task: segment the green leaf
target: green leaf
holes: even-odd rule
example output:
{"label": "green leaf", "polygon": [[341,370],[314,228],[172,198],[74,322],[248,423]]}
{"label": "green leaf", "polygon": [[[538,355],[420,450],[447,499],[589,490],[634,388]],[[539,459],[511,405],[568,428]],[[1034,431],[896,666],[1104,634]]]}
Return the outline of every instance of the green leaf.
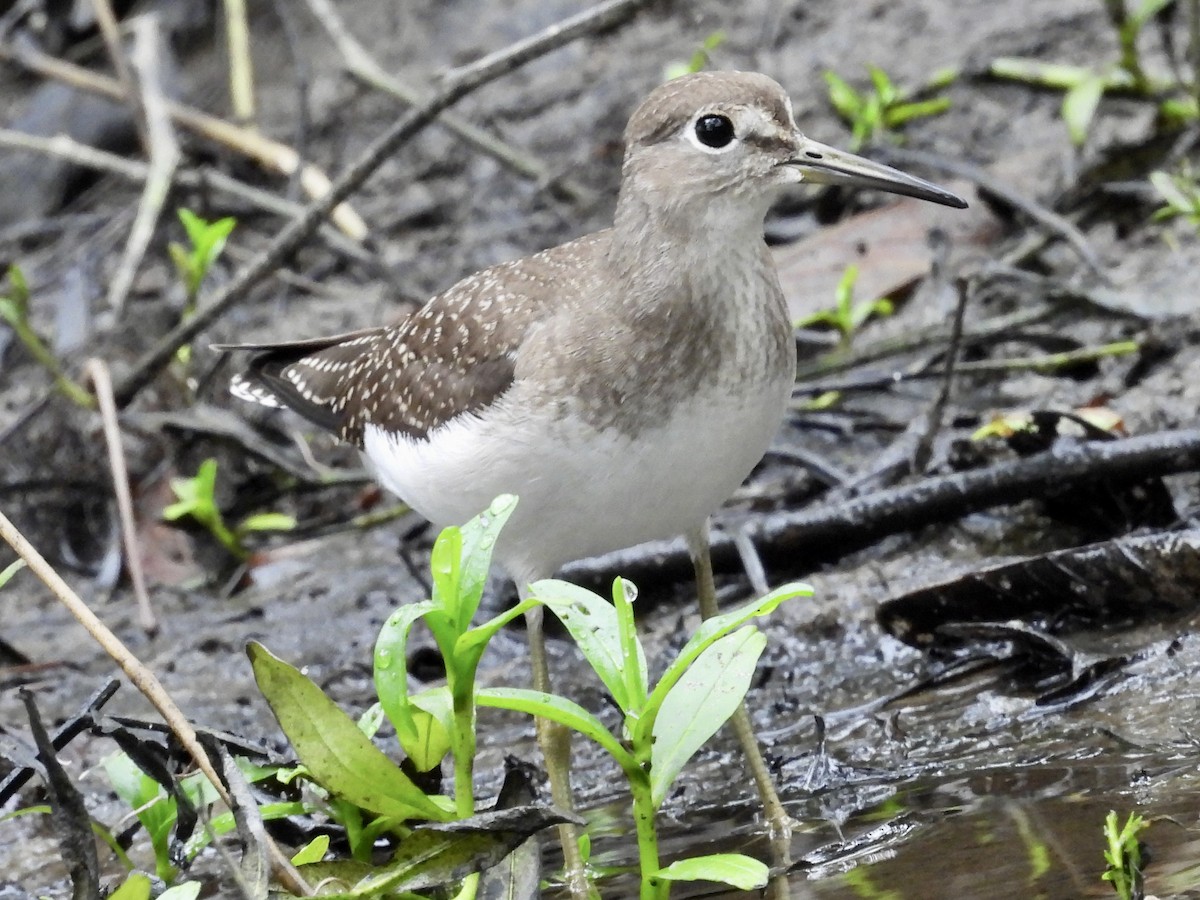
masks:
{"label": "green leaf", "polygon": [[1130,18],[1136,33],[1140,32],[1146,22],[1171,4],[1175,0],[1143,0]]}
{"label": "green leaf", "polygon": [[354,721],[341,710],[309,679],[292,666],[273,656],[260,644],[251,641],[247,649],[259,687],[296,752],[315,780],[334,795],[380,815],[403,819],[418,817],[440,821],[451,817],[447,811],[428,797],[360,731]]}
{"label": "green leaf", "polygon": [[757,890],[766,886],[769,879],[769,869],[765,864],[753,858],[740,854],[722,853],[680,860],[655,873],[654,878],[673,882],[684,881],[708,881],[726,884],[743,891]]}
{"label": "green leaf", "polygon": [[826,70],[823,74],[828,87],[828,93],[830,101],[840,116],[847,122],[852,124],[858,119],[864,103],[863,98],[843,79],[831,70]]}
{"label": "green leaf", "polygon": [[146,831],[155,857],[156,874],[164,881],[171,881],[177,872],[170,858],[170,834],[177,820],[177,804],[155,780],[145,773],[123,752],[117,752],[104,759],[102,764],[111,785],[119,798],[131,808]]}
{"label": "green leaf", "polygon": [[481,655],[487,644],[501,628],[522,615],[537,604],[539,600],[527,598],[484,623],[471,629],[460,636],[455,643],[453,655],[457,658],[469,659],[473,656],[476,662]]}
{"label": "green leaf", "polygon": [[10,286],[10,298],[23,321],[27,317],[30,294],[28,283],[21,268],[15,264],[11,264],[6,272]]}
{"label": "green leaf", "polygon": [[0,588],[4,587],[18,571],[25,567],[27,563],[22,559],[18,559],[11,563],[2,571],[0,571]]}
{"label": "green leaf", "polygon": [[881,106],[886,108],[896,102],[899,98],[898,90],[887,74],[877,66],[867,65],[868,74]]}
{"label": "green leaf", "polygon": [[328,850],[330,841],[329,834],[319,834],[291,857],[292,864],[298,866],[321,861]]}
{"label": "green leaf", "polygon": [[[374,682],[379,702],[396,731],[398,739],[405,752],[416,761],[413,751],[421,743],[410,705],[407,671],[407,642],[413,624],[436,608],[432,600],[404,605],[396,609],[382,626],[374,648]],[[427,769],[417,762],[423,772]]]}
{"label": "green leaf", "polygon": [[941,114],[950,109],[950,100],[946,98],[936,98],[928,100],[906,103],[892,107],[885,112],[885,124],[890,128],[898,128],[915,119],[929,117]]}
{"label": "green leaf", "polygon": [[515,495],[505,494],[494,499],[488,509],[465,524],[461,530],[461,560],[458,587],[458,606],[454,616],[461,631],[466,631],[474,617],[481,599],[491,565],[492,554],[500,532],[516,508],[518,501]]}
{"label": "green leaf", "polygon": [[266,512],[249,516],[239,523],[238,530],[242,532],[275,531],[290,531],[296,527],[297,521],[293,516],[276,512]]}
{"label": "green leaf", "polygon": [[1105,88],[1106,81],[1105,76],[1098,74],[1091,75],[1065,93],[1062,104],[1062,117],[1067,127],[1071,142],[1080,147],[1086,140],[1087,133]]}
{"label": "green leaf", "polygon": [[189,881],[169,888],[159,895],[158,900],[196,900],[200,893],[202,887],[202,883],[198,881]]}
{"label": "green leaf", "polygon": [[565,698],[529,689],[513,688],[483,688],[476,693],[478,706],[515,710],[556,722],[591,739],[608,751],[623,769],[636,768],[636,762],[632,756],[608,731],[600,720],[581,706]]}
{"label": "green leaf", "polygon": [[716,641],[701,654],[664,698],[654,724],[650,777],[654,807],[661,805],[676,777],[698,749],[721,727],[738,708],[750,686],[758,660],[766,644],[766,637],[754,626],[748,625]]}
{"label": "green leaf", "polygon": [[369,869],[342,867],[340,872],[328,863],[304,867],[300,871],[310,883],[333,877],[348,885],[348,890],[340,894],[325,894],[321,896],[343,898],[394,897],[401,892],[410,892],[454,884],[468,875],[494,866],[541,828],[569,820],[553,810],[524,807],[497,813],[486,813],[445,825],[415,829],[400,841],[398,849],[387,864]]}
{"label": "green leaf", "polygon": [[431,551],[430,568],[433,585],[432,598],[436,607],[445,611],[453,624],[457,619],[462,552],[462,530],[455,526],[449,526],[440,532]]}
{"label": "green leaf", "polygon": [[110,894],[108,900],[149,900],[151,893],[151,882],[147,876],[138,872],[132,872],[117,889]]}
{"label": "green leaf", "polygon": [[630,738],[635,746],[644,745],[654,726],[654,720],[666,696],[677,682],[703,652],[716,641],[732,632],[753,618],[768,614],[788,599],[812,596],[814,590],[804,583],[792,583],[780,587],[766,595],[729,612],[704,621],[663,674],[647,701],[645,715],[637,722],[636,731]]}
{"label": "green leaf", "polygon": [[[616,609],[608,600],[584,588],[559,580],[542,580],[531,586],[531,595],[552,611],[561,621],[574,641],[621,710],[627,714],[635,708],[640,708],[642,698],[631,698],[625,678],[625,659]],[[636,664],[644,684],[647,670],[644,652],[639,652]]]}

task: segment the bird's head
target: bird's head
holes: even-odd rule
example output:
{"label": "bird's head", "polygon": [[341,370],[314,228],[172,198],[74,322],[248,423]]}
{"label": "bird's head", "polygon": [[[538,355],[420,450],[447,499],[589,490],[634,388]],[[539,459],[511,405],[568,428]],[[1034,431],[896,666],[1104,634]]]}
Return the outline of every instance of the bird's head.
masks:
{"label": "bird's head", "polygon": [[686,210],[712,204],[744,211],[747,221],[760,220],[781,188],[801,183],[834,184],[869,188],[906,195],[960,209],[967,204],[951,192],[893,168],[806,138],[794,121],[790,99],[780,85],[762,74],[737,72],[703,72],[677,78],[656,88],[633,114],[626,128],[622,196],[635,192],[668,209]]}

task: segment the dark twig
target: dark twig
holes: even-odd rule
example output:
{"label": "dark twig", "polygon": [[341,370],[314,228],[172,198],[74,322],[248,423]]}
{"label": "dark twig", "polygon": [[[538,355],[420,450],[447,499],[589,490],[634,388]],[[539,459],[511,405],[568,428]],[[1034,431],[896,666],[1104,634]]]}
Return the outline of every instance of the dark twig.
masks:
{"label": "dark twig", "polygon": [[[958,293],[941,386],[923,417],[916,417],[899,437],[889,445],[868,473],[844,489],[848,493],[855,494],[862,493],[867,486],[877,489],[893,483],[903,476],[923,472],[932,454],[932,446],[940,429],[953,382],[954,366],[961,344],[964,316],[968,293],[965,288]],[[931,233],[932,262],[930,274],[921,292],[935,298],[932,302],[944,304],[946,292],[950,289],[946,270],[949,242],[943,232],[936,230]]]}
{"label": "dark twig", "polygon": [[[120,687],[120,682],[111,677],[106,683],[89,697],[78,712],[62,724],[51,737],[50,743],[55,752],[61,751],[77,736],[93,726],[95,722],[95,713],[101,709]],[[0,783],[0,807],[4,806],[8,801],[35,773],[34,769],[27,767],[19,767],[12,770]]]}
{"label": "dark twig", "polygon": [[[306,0],[309,10],[318,20],[338,49],[345,67],[352,76],[372,88],[385,92],[411,106],[421,102],[423,92],[405,83],[384,69],[351,32],[330,0]],[[451,114],[444,114],[438,118],[438,124],[452,132],[470,147],[489,156],[519,174],[543,184],[550,184],[553,190],[570,200],[578,200],[586,195],[586,190],[580,185],[566,178],[554,178],[545,162],[509,144],[466,120]]]}
{"label": "dark twig", "polygon": [[56,756],[54,747],[45,729],[31,691],[21,688],[20,694],[28,716],[31,732],[38,750],[38,759],[45,771],[46,781],[51,800],[52,818],[63,859],[66,863],[72,882],[74,900],[92,900],[99,895],[99,864],[91,828],[91,820],[82,796],[70,779]]}
{"label": "dark twig", "polygon": [[538,34],[490,55],[469,66],[449,72],[437,94],[400,119],[369,146],[362,156],[334,181],[327,193],[307,206],[305,214],[288,225],[262,254],[249,264],[195,315],[181,323],[138,361],[116,391],[117,403],[126,407],[163,367],[170,363],[178,349],[196,338],[231,308],[246,298],[251,290],[303,243],[334,206],[346,199],[397,150],[434,121],[437,115],[483,85],[581,36],[610,28],[626,19],[650,0],[611,0],[553,26]]}

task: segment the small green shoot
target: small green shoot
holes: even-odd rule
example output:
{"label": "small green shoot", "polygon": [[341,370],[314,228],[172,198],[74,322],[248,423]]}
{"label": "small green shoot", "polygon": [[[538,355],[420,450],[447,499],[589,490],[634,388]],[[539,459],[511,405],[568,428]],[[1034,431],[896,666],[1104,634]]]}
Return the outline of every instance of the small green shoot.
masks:
{"label": "small green shoot", "polygon": [[703,622],[654,686],[649,685],[645,653],[635,631],[632,605],[637,593],[632,584],[619,578],[613,585],[613,603],[585,589],[560,581],[542,581],[531,586],[531,595],[557,615],[625,717],[620,736],[612,735],[594,715],[566,698],[521,689],[491,688],[477,692],[480,705],[521,711],[557,722],[593,740],[609,753],[624,772],[631,791],[640,862],[641,900],[666,900],[672,881],[699,880],[720,882],[748,891],[767,885],[767,866],[741,854],[719,854],[682,860],[664,868],[659,865],[656,813],[685,764],[737,709],[747,692],[766,638],[750,621],[769,613],[786,600],[813,593],[807,585],[788,585],[737,609]]}
{"label": "small green shoot", "polygon": [[[230,234],[236,225],[236,220],[230,216],[210,222],[198,216],[186,208],[180,208],[177,213],[187,235],[189,247],[174,241],[168,245],[168,251],[185,291],[185,305],[183,314],[185,319],[194,314],[201,286],[212,266],[220,255]],[[177,353],[178,360],[185,365],[190,361],[190,346],[183,346]]]}
{"label": "small green shoot", "polygon": [[[130,807],[147,833],[155,860],[155,873],[161,879],[169,883],[178,875],[180,863],[195,857],[214,837],[235,831],[236,825],[232,812],[224,812],[207,816],[207,828],[200,828],[179,847],[172,846],[179,818],[177,800],[168,794],[160,784],[144,772],[124,752],[117,752],[103,760],[103,768],[114,791],[122,801]],[[194,808],[211,809],[218,800],[216,792],[201,772],[179,778],[179,790]],[[282,802],[261,806],[259,812],[267,820],[302,814],[309,811],[305,804],[297,802]],[[278,767],[257,765],[238,758],[236,763],[246,779],[253,783],[274,777]]]}
{"label": "small green shoot", "polygon": [[1104,855],[1107,867],[1101,878],[1111,883],[1120,900],[1142,900],[1144,895],[1141,852],[1138,835],[1149,826],[1148,822],[1136,813],[1130,813],[1124,825],[1119,827],[1116,811],[1110,811],[1106,817],[1103,828],[1106,844]]}
{"label": "small green shoot", "polygon": [[796,322],[794,327],[801,328],[810,327],[815,325],[831,327],[838,332],[843,349],[850,345],[854,336],[865,322],[871,318],[891,315],[895,308],[888,298],[858,301],[854,300],[854,290],[859,272],[858,267],[852,264],[847,267],[837,287],[835,294],[835,305],[831,308],[819,311]]}
{"label": "small green shoot", "polygon": [[[472,832],[471,843],[453,843],[407,824],[414,818],[445,822],[473,817],[476,711],[479,706],[515,710],[560,723],[592,739],[612,755],[628,779],[633,797],[640,859],[642,900],[666,900],[672,881],[712,880],[750,891],[766,884],[769,870],[760,862],[738,854],[713,854],[660,866],[655,817],[673,782],[694,754],[737,709],[748,689],[766,638],[751,622],[793,597],[812,594],[807,585],[791,585],[703,623],[654,686],[649,684],[646,657],[633,621],[634,586],[618,579],[612,601],[559,580],[536,582],[525,600],[484,623],[473,627],[496,540],[517,499],[502,495],[483,514],[462,527],[443,530],[430,558],[434,593],[429,601],[402,606],[389,617],[376,641],[374,675],[379,702],[413,768],[434,769],[449,755],[453,766],[454,796],[426,795],[366,737],[379,721],[371,712],[356,724],[305,676],[255,643],[248,648],[257,682],[300,759],[305,776],[324,789],[346,830],[355,859],[315,862],[308,853],[301,871],[311,882],[334,877],[348,885],[351,897],[461,883],[457,898],[471,900],[476,882],[468,873],[499,860],[500,837]],[[476,669],[491,638],[507,623],[540,603],[559,617],[625,716],[620,736],[612,735],[592,713],[563,697],[517,688],[477,688]],[[412,695],[407,671],[408,641],[418,622],[430,629],[445,664],[447,685]],[[404,837],[396,854],[381,867],[371,862],[375,839],[386,834]],[[439,859],[434,873],[424,861],[418,873],[414,855]]]}
{"label": "small green shoot", "polygon": [[78,406],[88,409],[95,408],[95,400],[91,394],[68,377],[54,355],[34,329],[29,319],[30,295],[28,284],[21,269],[14,264],[7,269],[8,292],[0,296],[0,319],[12,328],[18,339],[35,361],[49,373],[57,390]]}
{"label": "small green shoot", "polygon": [[0,588],[4,588],[17,572],[26,566],[24,559],[18,559],[6,566],[0,573]]}
{"label": "small green shoot", "polygon": [[711,63],[711,54],[726,40],[726,34],[719,30],[708,35],[688,61],[678,61],[667,65],[664,70],[664,80],[668,81],[689,74],[693,74],[704,70]]}
{"label": "small green shoot", "polygon": [[1186,219],[1193,227],[1200,229],[1200,182],[1189,167],[1184,167],[1179,173],[1172,175],[1162,171],[1151,172],[1148,179],[1165,204],[1154,212],[1153,220],[1158,221],[1179,217]]}
{"label": "small green shoot", "polygon": [[1108,93],[1118,92],[1148,99],[1158,104],[1160,115],[1165,122],[1194,121],[1197,116],[1193,86],[1150,78],[1144,69],[1138,49],[1139,39],[1147,24],[1175,0],[1140,0],[1131,13],[1127,10],[1125,0],[1105,0],[1104,4],[1118,41],[1119,55],[1116,61],[1097,67],[1091,67],[1019,58],[997,58],[989,67],[990,74],[998,78],[1018,81],[1046,89],[1064,91],[1061,113],[1071,141],[1077,148],[1084,144],[1101,99]]}
{"label": "small green shoot", "polygon": [[957,73],[950,69],[939,71],[918,91],[906,91],[898,88],[884,71],[874,66],[868,66],[871,86],[860,92],[832,70],[827,70],[824,75],[828,88],[830,102],[841,117],[852,129],[851,149],[856,151],[884,134],[896,140],[896,133],[912,120],[938,115],[949,109],[950,101],[944,97],[917,98],[942,90],[954,80]]}
{"label": "small green shoot", "polygon": [[186,292],[189,308],[193,308],[204,279],[222,251],[229,236],[236,225],[236,220],[230,216],[210,222],[198,216],[186,208],[180,208],[177,214],[184,228],[190,246],[185,246],[177,242],[171,242],[168,246],[169,253]]}
{"label": "small green shoot", "polygon": [[217,461],[211,457],[202,462],[195,476],[188,478],[175,478],[170,481],[172,489],[178,499],[163,510],[162,517],[169,522],[190,518],[205,528],[219,543],[240,560],[248,559],[249,552],[244,543],[246,537],[253,532],[292,530],[297,525],[294,518],[285,514],[269,512],[252,515],[244,519],[231,529],[225,522],[215,498],[217,467]]}

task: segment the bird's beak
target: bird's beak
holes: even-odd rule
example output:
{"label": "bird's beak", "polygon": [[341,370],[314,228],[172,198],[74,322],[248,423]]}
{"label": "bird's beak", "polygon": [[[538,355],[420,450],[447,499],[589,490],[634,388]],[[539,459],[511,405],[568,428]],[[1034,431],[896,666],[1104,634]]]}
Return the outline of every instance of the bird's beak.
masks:
{"label": "bird's beak", "polygon": [[934,184],[883,164],[825,145],[800,135],[796,154],[786,165],[801,172],[804,181],[809,183],[871,188],[916,198],[956,208],[966,208],[968,204],[960,197]]}

